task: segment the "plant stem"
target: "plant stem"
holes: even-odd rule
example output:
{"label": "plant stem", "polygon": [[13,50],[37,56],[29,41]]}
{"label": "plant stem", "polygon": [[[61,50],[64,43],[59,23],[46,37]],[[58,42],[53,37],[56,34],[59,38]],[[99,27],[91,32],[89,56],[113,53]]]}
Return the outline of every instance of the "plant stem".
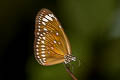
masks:
{"label": "plant stem", "polygon": [[70,70],[70,68],[66,66],[66,64],[64,64],[65,66],[66,71],[67,71],[72,78],[74,80],[78,80]]}

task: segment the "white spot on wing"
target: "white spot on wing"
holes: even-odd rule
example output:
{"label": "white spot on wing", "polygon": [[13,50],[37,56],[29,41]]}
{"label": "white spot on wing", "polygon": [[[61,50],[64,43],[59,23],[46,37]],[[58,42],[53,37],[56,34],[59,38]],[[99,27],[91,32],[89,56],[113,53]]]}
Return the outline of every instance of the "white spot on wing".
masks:
{"label": "white spot on wing", "polygon": [[41,16],[38,17],[41,18]]}
{"label": "white spot on wing", "polygon": [[46,25],[45,22],[42,22],[43,25]]}
{"label": "white spot on wing", "polygon": [[36,47],[39,47],[37,44]]}
{"label": "white spot on wing", "polygon": [[54,42],[55,43],[56,43],[55,39]]}
{"label": "white spot on wing", "polygon": [[46,58],[42,58],[44,63],[45,61],[46,63]]}
{"label": "white spot on wing", "polygon": [[43,54],[40,56],[45,57],[45,55]]}
{"label": "white spot on wing", "polygon": [[41,45],[41,47],[45,47],[45,45]]}
{"label": "white spot on wing", "polygon": [[49,16],[47,15],[44,17],[51,21],[53,21],[53,19]]}
{"label": "white spot on wing", "polygon": [[37,36],[38,35],[41,33],[37,32]]}
{"label": "white spot on wing", "polygon": [[47,22],[49,21],[45,18],[41,19],[46,22]]}
{"label": "white spot on wing", "polygon": [[37,42],[37,44],[40,44],[40,42]]}
{"label": "white spot on wing", "polygon": [[41,37],[44,39],[45,41],[45,37]]}
{"label": "white spot on wing", "polygon": [[37,27],[40,28],[40,26]]}
{"label": "white spot on wing", "polygon": [[45,51],[40,52],[43,53],[45,53]]}
{"label": "white spot on wing", "polygon": [[41,50],[45,50],[45,48],[41,48]]}
{"label": "white spot on wing", "polygon": [[57,35],[59,35],[58,31],[56,34]]}
{"label": "white spot on wing", "polygon": [[51,17],[54,17],[54,15],[52,14],[47,14]]}
{"label": "white spot on wing", "polygon": [[40,29],[37,30],[40,31]]}
{"label": "white spot on wing", "polygon": [[38,38],[41,39],[40,35]]}
{"label": "white spot on wing", "polygon": [[60,28],[62,28],[60,24],[59,27]]}
{"label": "white spot on wing", "polygon": [[51,49],[54,49],[52,46]]}
{"label": "white spot on wing", "polygon": [[46,33],[43,32],[44,36]]}
{"label": "white spot on wing", "polygon": [[39,61],[42,62],[40,63],[44,65],[44,63],[40,58]]}
{"label": "white spot on wing", "polygon": [[40,16],[43,16],[43,14],[40,14]]}
{"label": "white spot on wing", "polygon": [[45,29],[44,27],[44,31],[47,31],[46,27]]}
{"label": "white spot on wing", "polygon": [[57,18],[52,14],[48,14],[49,16],[55,18],[57,21]]}
{"label": "white spot on wing", "polygon": [[39,41],[40,41],[40,39],[36,39]]}
{"label": "white spot on wing", "polygon": [[39,55],[38,51],[36,54]]}
{"label": "white spot on wing", "polygon": [[40,36],[43,36],[43,34],[40,34]]}
{"label": "white spot on wing", "polygon": [[39,51],[39,49],[36,49],[36,51]]}
{"label": "white spot on wing", "polygon": [[44,44],[46,42],[42,41],[40,42]]}
{"label": "white spot on wing", "polygon": [[40,58],[40,56],[37,56],[37,58]]}
{"label": "white spot on wing", "polygon": [[58,44],[61,44],[59,41]]}

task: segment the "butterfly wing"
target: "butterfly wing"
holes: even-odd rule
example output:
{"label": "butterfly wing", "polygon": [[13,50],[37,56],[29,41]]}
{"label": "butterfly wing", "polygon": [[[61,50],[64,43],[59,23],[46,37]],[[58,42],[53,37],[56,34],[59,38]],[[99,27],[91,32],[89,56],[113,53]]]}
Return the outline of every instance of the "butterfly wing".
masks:
{"label": "butterfly wing", "polygon": [[70,47],[69,42],[59,22],[52,12],[50,10],[46,9],[43,9],[39,11],[36,17],[35,28],[35,35],[34,48],[36,60],[42,65],[52,65],[64,62],[64,56],[68,54],[71,54],[71,50]]}

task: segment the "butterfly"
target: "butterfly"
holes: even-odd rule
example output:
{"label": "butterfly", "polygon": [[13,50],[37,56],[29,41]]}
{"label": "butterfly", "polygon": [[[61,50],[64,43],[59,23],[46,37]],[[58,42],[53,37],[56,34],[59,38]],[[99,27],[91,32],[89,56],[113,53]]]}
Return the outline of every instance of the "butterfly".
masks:
{"label": "butterfly", "polygon": [[69,41],[60,23],[53,13],[49,10],[44,8],[40,10],[37,14],[35,21],[35,28],[34,35],[35,33],[34,46],[34,52],[35,58],[38,62],[40,64],[46,66],[53,65],[61,63],[65,63],[66,64],[72,61],[75,61],[76,59],[76,57],[72,56],[71,51],[71,49]]}

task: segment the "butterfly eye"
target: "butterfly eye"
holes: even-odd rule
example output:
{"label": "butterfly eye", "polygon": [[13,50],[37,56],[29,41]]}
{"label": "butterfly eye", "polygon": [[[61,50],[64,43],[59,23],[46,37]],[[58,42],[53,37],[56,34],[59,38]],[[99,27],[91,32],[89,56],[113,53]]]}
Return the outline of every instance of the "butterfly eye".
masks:
{"label": "butterfly eye", "polygon": [[35,57],[39,64],[40,63],[42,65],[52,65],[60,63],[64,63],[63,62],[66,64],[70,62],[75,60],[75,57],[72,56],[71,51],[70,45],[66,35],[63,30],[63,29],[60,24],[58,20],[50,10],[46,9],[43,9],[39,11],[36,17],[35,24],[35,32],[34,49]]}

